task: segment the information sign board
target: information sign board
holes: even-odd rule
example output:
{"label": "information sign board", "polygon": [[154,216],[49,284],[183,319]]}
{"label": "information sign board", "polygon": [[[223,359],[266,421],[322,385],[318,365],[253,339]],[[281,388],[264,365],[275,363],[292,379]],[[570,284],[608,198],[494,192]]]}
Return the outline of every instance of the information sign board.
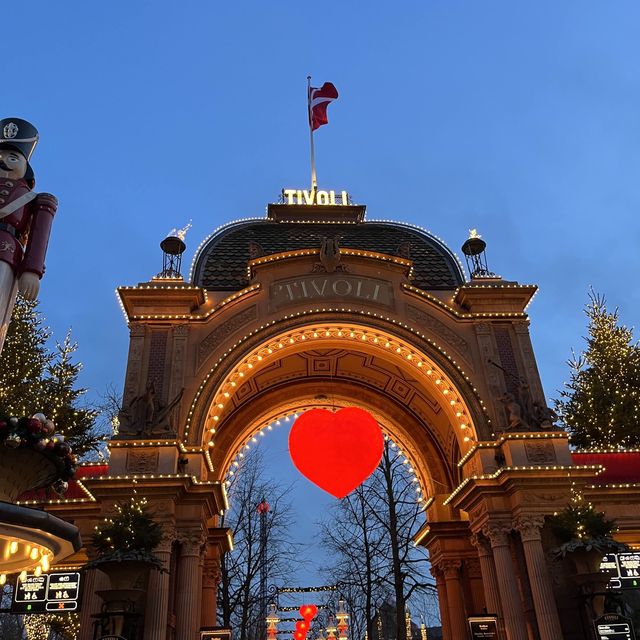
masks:
{"label": "information sign board", "polygon": [[614,589],[627,589],[640,588],[640,552],[628,552],[626,553],[620,553],[608,554],[604,557],[600,567],[600,571],[607,571],[611,573],[612,577],[609,584],[609,588]]}
{"label": "information sign board", "polygon": [[471,640],[497,640],[499,636],[498,635],[497,618],[494,616],[473,616],[468,618],[471,635]]}
{"label": "information sign board", "polygon": [[11,608],[12,613],[43,613],[47,612],[78,611],[80,591],[80,572],[57,572],[43,575],[27,574],[23,581],[18,577]]}
{"label": "information sign board", "polygon": [[632,623],[630,619],[616,614],[613,613],[609,614],[605,614],[594,622],[596,630],[596,635],[598,640],[635,640],[636,637],[634,632]]}

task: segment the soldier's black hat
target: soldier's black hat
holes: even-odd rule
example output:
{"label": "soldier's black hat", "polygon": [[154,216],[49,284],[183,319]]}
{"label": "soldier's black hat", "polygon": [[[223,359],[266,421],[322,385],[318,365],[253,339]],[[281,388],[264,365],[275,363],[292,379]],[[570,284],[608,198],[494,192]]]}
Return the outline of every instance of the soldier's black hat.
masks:
{"label": "soldier's black hat", "polygon": [[36,128],[32,124],[25,120],[20,118],[5,118],[0,120],[0,148],[10,148],[17,151],[23,155],[27,161],[27,171],[25,178],[29,181],[33,181],[33,172],[29,164],[29,160],[39,140],[39,134]]}
{"label": "soldier's black hat", "polygon": [[0,145],[4,147],[10,147],[18,151],[28,160],[36,147],[40,138],[38,131],[32,124],[21,118],[3,118],[0,122]]}

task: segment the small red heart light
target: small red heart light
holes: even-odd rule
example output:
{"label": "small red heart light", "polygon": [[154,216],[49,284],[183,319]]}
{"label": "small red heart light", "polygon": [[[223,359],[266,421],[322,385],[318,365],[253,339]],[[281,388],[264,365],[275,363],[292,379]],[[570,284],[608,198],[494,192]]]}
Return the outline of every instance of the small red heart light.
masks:
{"label": "small red heart light", "polygon": [[299,620],[298,622],[297,620],[295,627],[296,631],[305,634],[308,632],[309,628],[309,623],[305,620]]}
{"label": "small red heart light", "polygon": [[323,409],[312,409],[302,414],[295,422],[289,434],[289,451],[294,465],[305,477],[325,491],[337,498],[342,498],[365,481],[374,471],[381,459],[384,445],[382,432],[375,418],[365,410],[355,407],[348,407],[334,413]]}
{"label": "small red heart light", "polygon": [[317,614],[318,609],[316,605],[304,605],[298,610],[301,616],[308,624]]}

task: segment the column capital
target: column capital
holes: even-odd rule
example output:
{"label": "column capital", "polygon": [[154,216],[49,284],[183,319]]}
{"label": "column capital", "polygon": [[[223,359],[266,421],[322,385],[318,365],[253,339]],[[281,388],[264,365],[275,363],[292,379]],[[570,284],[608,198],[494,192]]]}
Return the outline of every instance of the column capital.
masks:
{"label": "column capital", "polygon": [[482,578],[481,570],[480,559],[469,558],[464,561],[467,574],[470,578]]}
{"label": "column capital", "polygon": [[442,572],[445,579],[459,579],[459,571],[462,566],[461,560],[447,559],[446,560],[442,560],[438,563],[438,567]]}
{"label": "column capital", "polygon": [[479,556],[491,555],[491,549],[489,541],[481,532],[477,532],[472,534],[470,538],[470,542],[473,547],[477,549]]}
{"label": "column capital", "polygon": [[540,514],[522,514],[515,518],[514,521],[513,526],[520,534],[522,541],[524,542],[536,540],[541,540],[541,530],[544,525],[544,515]]}
{"label": "column capital", "polygon": [[441,581],[442,581],[444,576],[443,573],[442,569],[440,567],[440,563],[436,564],[432,564],[430,568],[430,572],[433,577],[435,578],[436,582]]}
{"label": "column capital", "polygon": [[172,526],[163,525],[162,536],[160,542],[154,551],[161,553],[170,553],[172,548],[173,543],[177,538],[177,534],[175,528]]}
{"label": "column capital", "polygon": [[182,556],[200,556],[203,548],[206,543],[206,534],[202,527],[195,527],[193,528],[177,530],[176,540],[182,544],[180,554]]}
{"label": "column capital", "polygon": [[220,561],[216,558],[205,558],[203,568],[203,586],[209,588],[215,588],[220,582],[222,577]]}
{"label": "column capital", "polygon": [[490,542],[492,548],[509,545],[509,535],[512,529],[511,523],[501,522],[490,522],[484,525],[482,529],[482,533]]}

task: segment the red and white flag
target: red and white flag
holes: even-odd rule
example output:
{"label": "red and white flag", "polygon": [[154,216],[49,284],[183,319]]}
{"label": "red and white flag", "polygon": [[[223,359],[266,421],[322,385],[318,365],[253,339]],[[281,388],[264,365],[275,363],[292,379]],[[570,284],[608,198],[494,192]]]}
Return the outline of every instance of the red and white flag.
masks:
{"label": "red and white flag", "polygon": [[312,132],[323,125],[328,124],[327,109],[329,103],[338,98],[338,93],[333,83],[325,82],[321,88],[310,87],[309,92],[309,119]]}

